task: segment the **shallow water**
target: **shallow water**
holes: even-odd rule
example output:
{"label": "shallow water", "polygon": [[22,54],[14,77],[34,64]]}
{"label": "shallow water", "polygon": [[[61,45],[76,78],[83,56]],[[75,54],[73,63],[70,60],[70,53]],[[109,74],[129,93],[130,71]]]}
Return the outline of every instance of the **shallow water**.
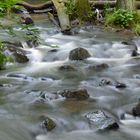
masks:
{"label": "shallow water", "polygon": [[[26,64],[18,64],[16,63],[7,65],[7,69],[0,72],[0,84],[4,84],[4,86],[0,87],[0,121],[2,125],[0,125],[0,139],[5,140],[20,140],[24,139],[29,140],[35,139],[40,140],[67,140],[65,139],[72,140],[72,139],[79,140],[99,140],[103,139],[108,140],[139,140],[140,138],[139,132],[140,128],[140,122],[139,118],[134,118],[131,114],[132,107],[138,102],[139,98],[140,72],[139,73],[140,57],[131,57],[132,50],[134,50],[134,45],[125,45],[120,42],[132,40],[136,43],[139,52],[140,38],[134,38],[115,33],[108,32],[98,27],[93,26],[83,27],[78,30],[78,34],[70,35],[72,36],[63,35],[57,31],[58,29],[51,24],[48,20],[42,20],[42,17],[36,17],[37,15],[33,18],[35,18],[36,27],[40,30],[40,36],[43,43],[36,48],[24,48],[29,51],[28,57],[30,58],[30,62]],[[84,119],[84,115],[90,111],[94,111],[96,109],[106,109],[116,120],[121,122],[119,130],[109,131],[102,133],[97,133],[89,127],[88,122]],[[66,89],[77,89],[79,88],[83,88],[87,89],[91,99],[83,101],[67,100],[63,98],[53,99],[51,94]],[[70,51],[78,47],[82,47],[87,49],[90,53],[91,57],[83,61],[70,61],[68,56]],[[48,132],[41,127],[41,123],[40,116],[47,116],[51,118],[56,122],[57,126],[52,132]],[[127,88],[119,89],[111,85],[99,86],[101,80],[106,78],[126,84]],[[93,66],[104,63],[108,64],[109,68],[101,70],[89,69],[89,66]],[[62,71],[58,69],[65,64],[69,64],[76,68],[76,71]],[[39,95],[44,92],[48,96],[45,100]],[[121,120],[121,115],[125,112],[125,120]],[[14,76],[18,74],[18,77]]]}

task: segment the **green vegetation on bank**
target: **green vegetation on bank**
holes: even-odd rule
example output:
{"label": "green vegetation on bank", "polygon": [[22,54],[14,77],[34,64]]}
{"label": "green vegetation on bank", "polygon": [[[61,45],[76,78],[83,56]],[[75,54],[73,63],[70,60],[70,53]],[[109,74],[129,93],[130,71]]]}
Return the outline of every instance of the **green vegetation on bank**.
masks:
{"label": "green vegetation on bank", "polygon": [[0,69],[3,69],[5,64],[8,62],[13,62],[13,60],[11,56],[7,56],[3,51],[4,50],[4,46],[3,43],[0,43]]}
{"label": "green vegetation on bank", "polygon": [[123,9],[117,9],[117,10],[115,9],[114,11],[106,14],[105,19],[105,25],[108,26],[123,28],[128,29],[132,29],[135,33],[136,35],[140,35],[140,13],[136,12],[138,11],[133,11],[133,12]]}
{"label": "green vegetation on bank", "polygon": [[0,0],[0,15],[3,16],[5,14],[10,12],[11,8],[12,7],[18,2],[21,0]]}

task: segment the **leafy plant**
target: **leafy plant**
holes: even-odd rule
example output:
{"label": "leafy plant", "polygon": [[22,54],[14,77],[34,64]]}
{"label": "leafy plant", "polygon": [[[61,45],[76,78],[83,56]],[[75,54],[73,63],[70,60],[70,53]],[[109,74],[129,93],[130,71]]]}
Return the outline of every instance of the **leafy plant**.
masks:
{"label": "leafy plant", "polygon": [[106,25],[113,25],[118,26],[123,28],[127,28],[132,26],[134,22],[134,13],[127,10],[121,9],[117,10],[116,9],[113,13],[109,14],[106,15]]}
{"label": "leafy plant", "polygon": [[1,42],[0,44],[0,69],[3,69],[4,65],[8,62],[13,62],[13,60],[11,56],[6,56],[3,52],[4,46]]}
{"label": "leafy plant", "polygon": [[5,13],[9,12],[9,11],[11,8],[13,6],[18,2],[21,0],[1,0],[0,3],[0,10],[1,12],[5,12]]}
{"label": "leafy plant", "polygon": [[68,14],[69,15],[71,19],[76,15],[76,11],[75,0],[68,0],[65,5],[66,7],[66,14]]}

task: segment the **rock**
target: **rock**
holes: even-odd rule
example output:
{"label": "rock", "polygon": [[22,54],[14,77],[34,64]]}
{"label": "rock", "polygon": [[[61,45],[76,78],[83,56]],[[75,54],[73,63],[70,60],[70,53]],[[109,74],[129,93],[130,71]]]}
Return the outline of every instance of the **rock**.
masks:
{"label": "rock", "polygon": [[31,81],[36,80],[32,77],[28,76],[24,74],[20,74],[13,73],[9,74],[8,73],[7,77],[17,78],[21,78],[22,79]]}
{"label": "rock", "polygon": [[133,77],[136,79],[140,79],[140,75],[139,74],[135,74]]}
{"label": "rock", "polygon": [[56,123],[50,118],[49,117],[45,117],[45,119],[42,123],[42,127],[46,129],[48,130],[46,131],[51,131],[52,130],[56,127]]}
{"label": "rock", "polygon": [[104,112],[100,110],[96,110],[98,111],[90,112],[87,114],[85,116],[88,121],[90,126],[92,129],[101,130],[111,130],[118,129],[119,127],[119,126],[115,119],[111,117]]}
{"label": "rock", "polygon": [[140,54],[136,51],[138,50],[133,50],[131,56],[134,57],[139,56]]}
{"label": "rock", "polygon": [[27,56],[22,53],[15,52],[13,53],[14,59],[15,61],[19,63],[27,63],[29,60]]}
{"label": "rock", "polygon": [[126,84],[117,82],[115,86],[117,88],[126,88],[127,87]]}
{"label": "rock", "polygon": [[69,59],[72,60],[82,60],[86,59],[91,56],[87,50],[83,48],[78,48],[71,50],[69,55]]}
{"label": "rock", "polygon": [[0,88],[10,88],[14,86],[14,84],[0,84]]}
{"label": "rock", "polygon": [[55,52],[58,52],[58,49],[52,49],[47,52],[53,52],[51,53]]}
{"label": "rock", "polygon": [[132,114],[136,117],[136,116],[140,117],[140,101],[132,110]]}
{"label": "rock", "polygon": [[60,71],[76,71],[76,68],[72,67],[74,66],[68,65],[63,65],[58,68]]}
{"label": "rock", "polygon": [[27,11],[23,11],[21,18],[22,21],[20,21],[24,24],[28,25],[32,24],[33,26],[34,22],[31,17]]}
{"label": "rock", "polygon": [[99,86],[107,86],[107,85],[111,86],[115,86],[117,88],[126,88],[127,87],[126,84],[118,82],[119,81],[114,81],[110,79],[102,79],[99,84]]}
{"label": "rock", "polygon": [[25,55],[28,53],[30,53],[25,51],[21,48],[22,46],[22,44],[18,42],[13,43],[9,42],[3,42],[4,46],[5,46],[4,51],[5,55],[9,55],[13,58],[15,62],[21,63],[25,63],[29,61],[28,57]]}
{"label": "rock", "polygon": [[103,64],[96,65],[92,66],[89,66],[88,69],[93,70],[100,71],[108,68],[109,67],[108,64],[103,63]]}
{"label": "rock", "polygon": [[60,95],[68,99],[74,99],[81,100],[85,100],[89,98],[89,95],[86,89],[80,89],[76,90],[64,90],[64,91],[59,93]]}
{"label": "rock", "polygon": [[102,79],[99,84],[99,86],[100,86],[113,85],[113,81],[112,81],[109,79]]}
{"label": "rock", "polygon": [[[52,100],[56,100],[60,98],[60,95],[54,93],[50,93],[42,92],[40,95],[40,97],[46,100],[50,100],[48,101]],[[62,97],[61,96],[61,98],[62,98]]]}

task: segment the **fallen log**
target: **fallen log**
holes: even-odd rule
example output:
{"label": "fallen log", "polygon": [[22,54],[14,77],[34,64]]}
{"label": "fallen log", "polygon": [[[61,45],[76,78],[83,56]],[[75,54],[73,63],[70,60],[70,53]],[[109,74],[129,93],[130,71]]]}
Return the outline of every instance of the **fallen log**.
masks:
{"label": "fallen log", "polygon": [[116,5],[116,1],[90,1],[91,6],[96,8],[101,9],[105,8],[106,4],[107,5],[111,8],[115,7]]}
{"label": "fallen log", "polygon": [[[111,8],[115,7],[116,5],[116,1],[94,1],[90,0],[90,2],[91,6],[97,8],[101,9],[105,8],[106,4],[107,5]],[[136,1],[136,8],[139,9],[140,9],[140,1]]]}
{"label": "fallen log", "polygon": [[47,9],[53,7],[54,7],[53,2],[52,1],[48,1],[48,2],[42,4],[34,5],[30,4],[26,2],[20,2],[15,4],[21,6],[22,6],[26,9],[28,10],[26,11],[33,12],[36,10],[42,10]]}
{"label": "fallen log", "polygon": [[[51,8],[54,9],[54,5],[52,1],[49,1],[42,4],[34,5],[33,5],[26,2],[20,2],[15,5],[23,6],[26,10],[27,8],[27,11],[32,12],[42,10]],[[96,8],[101,9],[105,8],[106,4],[107,5],[111,8],[115,7],[116,5],[116,1],[96,1],[90,0],[90,2],[91,6]],[[140,9],[140,1],[138,0],[136,2],[136,8],[139,9]]]}

